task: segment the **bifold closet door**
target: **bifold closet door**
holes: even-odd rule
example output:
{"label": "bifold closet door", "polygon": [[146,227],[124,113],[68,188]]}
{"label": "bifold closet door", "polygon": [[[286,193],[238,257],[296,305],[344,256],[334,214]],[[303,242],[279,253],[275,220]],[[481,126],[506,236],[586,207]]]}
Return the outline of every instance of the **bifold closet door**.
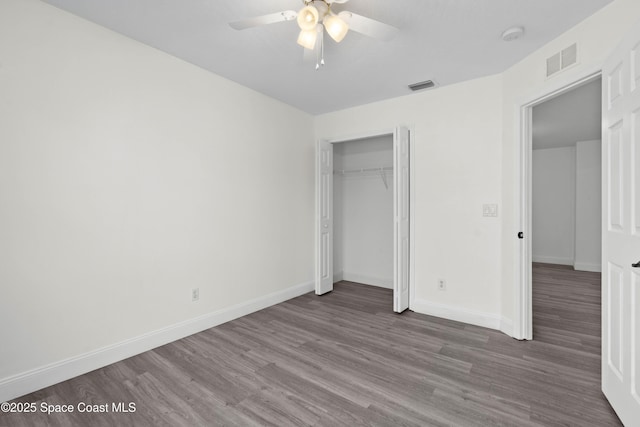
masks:
{"label": "bifold closet door", "polygon": [[409,154],[410,134],[408,128],[400,127],[395,130],[393,143],[394,159],[393,171],[394,177],[394,312],[401,312],[409,308],[409,255],[410,251],[409,236],[409,195]]}
{"label": "bifold closet door", "polygon": [[333,290],[333,145],[325,141],[320,141],[318,148],[316,170],[316,217],[316,265],[315,294],[321,295]]}

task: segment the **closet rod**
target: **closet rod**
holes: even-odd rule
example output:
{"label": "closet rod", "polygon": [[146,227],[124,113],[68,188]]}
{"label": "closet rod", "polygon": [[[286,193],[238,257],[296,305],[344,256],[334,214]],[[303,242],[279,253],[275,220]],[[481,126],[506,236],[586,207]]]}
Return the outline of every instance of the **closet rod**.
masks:
{"label": "closet rod", "polygon": [[387,178],[385,173],[393,171],[393,167],[380,167],[376,168],[367,168],[348,170],[334,170],[334,174],[343,175],[349,175],[353,176],[357,174],[364,173],[373,173],[371,172],[379,173],[385,187],[388,191],[388,185]]}
{"label": "closet rod", "polygon": [[360,169],[344,170],[334,170],[334,174],[343,174],[341,175],[348,174],[366,173],[371,172],[380,172],[393,171],[393,167],[379,167],[375,168],[364,168]]}

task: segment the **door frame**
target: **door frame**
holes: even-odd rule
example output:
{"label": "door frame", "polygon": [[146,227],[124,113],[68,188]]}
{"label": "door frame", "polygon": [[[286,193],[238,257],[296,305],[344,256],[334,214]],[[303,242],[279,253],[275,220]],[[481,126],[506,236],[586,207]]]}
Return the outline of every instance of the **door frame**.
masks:
{"label": "door frame", "polygon": [[[512,336],[520,340],[533,340],[532,285],[532,111],[533,107],[601,77],[602,73],[602,62],[576,72],[569,72],[564,76],[559,76],[548,82],[541,88],[517,102],[515,107],[516,124],[515,128],[517,145],[515,164],[516,164],[514,182],[518,182],[518,194],[515,225],[519,228],[513,232],[514,242],[514,253],[518,254],[515,271],[514,314]],[[518,232],[525,234],[523,239],[518,238]]]}
{"label": "door frame", "polygon": [[[399,125],[394,127],[375,130],[366,130],[347,135],[321,138],[317,140],[315,153],[316,159],[316,168],[318,164],[317,158],[319,155],[322,144],[335,144],[389,135],[393,136],[400,127],[406,127],[409,131],[410,138],[409,145],[409,246],[409,309],[413,310],[413,302],[415,299],[415,255],[415,216],[414,212],[415,188],[413,184],[415,181],[414,154],[416,137],[415,136],[415,127],[412,125]],[[321,215],[319,203],[320,202],[319,195],[320,190],[319,183],[316,178],[315,191],[315,198],[316,202],[315,211],[315,272],[314,284],[316,295],[321,294],[320,289],[319,267],[320,263],[320,246],[319,235]],[[333,207],[333,190],[330,193],[332,209]],[[396,245],[395,238],[394,245]]]}

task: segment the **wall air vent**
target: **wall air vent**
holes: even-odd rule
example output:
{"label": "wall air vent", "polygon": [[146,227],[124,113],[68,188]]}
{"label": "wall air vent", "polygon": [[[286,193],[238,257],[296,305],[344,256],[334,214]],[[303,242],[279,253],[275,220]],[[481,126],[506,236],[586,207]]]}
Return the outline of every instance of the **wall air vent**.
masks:
{"label": "wall air vent", "polygon": [[548,58],[547,59],[547,71],[546,76],[549,77],[557,72],[561,71],[561,62],[560,53],[558,53]]}
{"label": "wall air vent", "polygon": [[561,53],[562,65],[562,69],[564,69],[571,65],[575,64],[577,61],[577,44],[574,44],[564,49]]}
{"label": "wall air vent", "polygon": [[432,88],[436,85],[435,84],[432,80],[428,80],[426,81],[420,82],[408,85],[409,88],[413,91],[417,91],[425,89]]}
{"label": "wall air vent", "polygon": [[549,77],[556,73],[569,67],[577,63],[577,44],[574,44],[553,55],[546,60],[546,76]]}

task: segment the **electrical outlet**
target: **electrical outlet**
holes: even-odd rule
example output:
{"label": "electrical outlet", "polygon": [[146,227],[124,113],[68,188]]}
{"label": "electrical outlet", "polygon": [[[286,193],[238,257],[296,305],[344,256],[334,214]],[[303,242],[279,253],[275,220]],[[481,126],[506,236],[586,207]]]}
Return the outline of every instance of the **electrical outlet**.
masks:
{"label": "electrical outlet", "polygon": [[446,281],[443,279],[438,279],[438,289],[441,290],[446,290]]}
{"label": "electrical outlet", "polygon": [[191,294],[192,298],[192,302],[194,302],[199,300],[199,288],[193,288]]}

